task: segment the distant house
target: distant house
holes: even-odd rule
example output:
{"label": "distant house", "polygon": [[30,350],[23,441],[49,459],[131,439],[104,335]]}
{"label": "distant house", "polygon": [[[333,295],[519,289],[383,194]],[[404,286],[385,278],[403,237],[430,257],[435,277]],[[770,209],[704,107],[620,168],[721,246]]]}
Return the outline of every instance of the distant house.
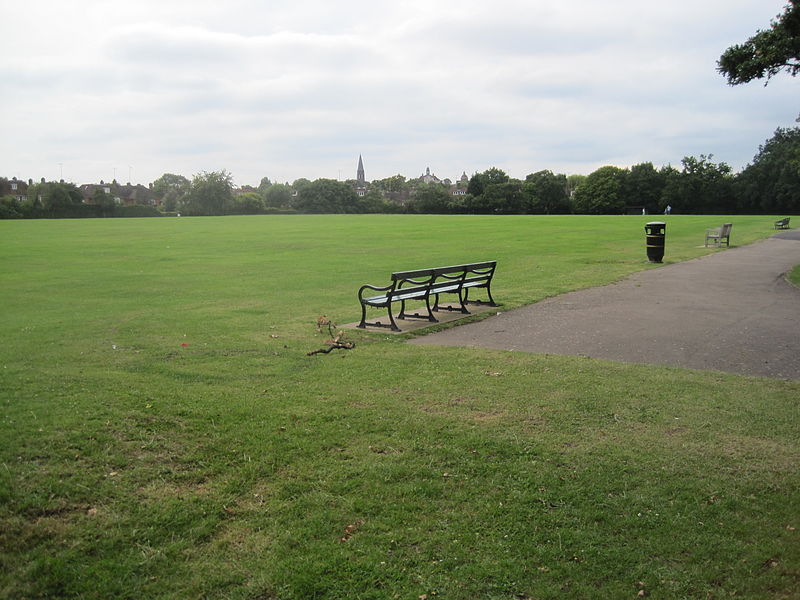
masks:
{"label": "distant house", "polygon": [[140,184],[133,185],[129,183],[125,185],[121,185],[115,181],[110,183],[106,183],[101,180],[99,184],[83,184],[79,188],[85,204],[94,204],[96,195],[98,190],[111,197],[115,204],[120,205],[137,205],[156,206],[158,203],[155,199],[151,189]]}
{"label": "distant house", "polygon": [[244,185],[234,189],[232,192],[234,196],[238,196],[249,193],[258,193],[258,188],[248,185]]}
{"label": "distant house", "polygon": [[465,172],[462,172],[462,175],[456,183],[450,187],[450,192],[452,196],[465,196],[467,192],[466,191],[468,186],[469,180]]}
{"label": "distant house", "polygon": [[19,180],[16,177],[12,177],[12,179],[0,178],[0,196],[11,196],[18,202],[22,202],[26,200],[29,183]]}
{"label": "distant house", "polygon": [[435,174],[431,174],[430,167],[427,167],[424,175],[420,176],[421,181],[426,184],[431,183],[443,183]]}

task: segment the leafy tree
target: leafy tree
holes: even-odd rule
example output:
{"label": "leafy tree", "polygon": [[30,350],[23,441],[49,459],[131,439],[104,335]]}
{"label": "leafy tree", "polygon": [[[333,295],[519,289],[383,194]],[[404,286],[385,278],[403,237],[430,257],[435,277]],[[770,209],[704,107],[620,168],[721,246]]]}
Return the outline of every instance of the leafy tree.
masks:
{"label": "leafy tree", "polygon": [[246,192],[232,197],[231,202],[226,212],[232,214],[258,214],[264,212],[264,202],[260,195],[256,192]]}
{"label": "leafy tree", "polygon": [[12,195],[7,195],[0,197],[0,219],[14,219],[23,217],[18,201]]}
{"label": "leafy tree", "polygon": [[384,201],[391,200],[386,204],[384,212],[395,212],[399,209],[398,205],[402,204],[409,197],[411,186],[404,176],[400,174],[378,180],[373,180],[369,187],[370,193],[374,191],[380,195]]}
{"label": "leafy tree", "polygon": [[57,215],[72,207],[82,204],[83,200],[81,193],[74,184],[61,182],[43,182],[29,186],[28,193],[29,201],[35,206],[39,207],[50,214]]}
{"label": "leafy tree", "polygon": [[168,193],[173,190],[179,190],[184,192],[188,189],[190,182],[185,176],[169,173],[165,173],[160,177],[152,182],[152,189],[155,196],[160,199],[164,197]]}
{"label": "leafy tree", "polygon": [[492,184],[501,184],[509,181],[509,176],[503,170],[493,167],[481,173],[475,173],[470,179],[467,188],[467,193],[473,196],[479,196],[483,193],[486,186]]}
{"label": "leafy tree", "polygon": [[683,168],[681,172],[674,171],[666,172],[665,188],[662,195],[661,206],[670,205],[675,212],[703,214],[704,213],[723,213],[735,211],[737,206],[733,179],[730,166],[723,162],[716,164],[712,161],[713,155],[701,155],[699,159],[694,157],[686,157],[682,159]]}
{"label": "leafy tree", "polygon": [[664,173],[656,169],[650,161],[632,166],[626,175],[623,190],[623,198],[626,206],[643,206],[649,214],[663,211],[661,202],[666,180]]}
{"label": "leafy tree", "polygon": [[292,187],[294,190],[299,192],[302,188],[310,184],[312,182],[311,181],[305,178],[299,178],[293,182]]}
{"label": "leafy tree", "polygon": [[201,215],[219,215],[224,214],[226,207],[230,206],[232,202],[233,177],[225,170],[217,172],[204,172],[194,176],[189,190],[182,202],[184,211],[188,214]]}
{"label": "leafy tree", "polygon": [[92,204],[99,207],[100,215],[105,216],[112,216],[114,211],[115,204],[112,196],[106,193],[102,187],[96,187],[93,193],[92,200]]}
{"label": "leafy tree", "polygon": [[448,202],[447,212],[451,214],[468,214],[472,212],[472,208],[474,205],[474,198],[468,194],[461,196],[451,196]]}
{"label": "leafy tree", "polygon": [[56,183],[48,184],[43,199],[43,204],[46,209],[57,211],[59,209],[82,204],[83,200],[81,193],[74,184],[60,182]]}
{"label": "leafy tree", "polygon": [[464,212],[479,214],[523,214],[527,212],[527,200],[522,190],[522,181],[515,179],[511,179],[506,177],[506,182],[489,183],[485,184],[482,193],[474,196],[468,193],[465,197],[462,204],[457,201],[451,201],[453,211],[460,212],[459,205],[463,206]]}
{"label": "leafy tree", "polygon": [[318,179],[314,181],[304,185],[299,189],[294,204],[294,208],[301,212],[312,213],[346,213],[363,212],[363,207],[353,188],[345,183],[330,179]]}
{"label": "leafy tree", "polygon": [[756,34],[743,43],[729,47],[720,57],[717,70],[726,77],[729,85],[737,85],[766,77],[768,83],[770,78],[785,69],[794,77],[800,70],[800,4],[795,0],[790,0],[783,13],[778,15],[770,24],[770,28],[764,31],[758,30]]}
{"label": "leafy tree", "polygon": [[152,183],[152,188],[153,194],[156,200],[161,202],[164,210],[174,211],[183,198],[190,189],[191,183],[185,176],[168,173],[166,173]]}
{"label": "leafy tree", "polygon": [[441,214],[449,212],[449,208],[450,196],[445,187],[437,183],[422,183],[416,187],[416,192],[406,206],[409,213],[422,213]]}
{"label": "leafy tree", "polygon": [[587,176],[580,174],[572,174],[567,176],[567,195],[571,198],[579,185],[584,182]]}
{"label": "leafy tree", "polygon": [[526,214],[528,207],[525,196],[522,191],[522,181],[515,179],[509,179],[503,183],[491,183],[487,185],[481,198],[482,212],[498,214]]}
{"label": "leafy tree", "polygon": [[383,196],[379,190],[371,188],[364,197],[360,198],[359,197],[361,208],[365,213],[388,213],[399,212],[399,205],[388,201]]}
{"label": "leafy tree", "polygon": [[772,137],[762,145],[751,163],[738,175],[736,183],[740,193],[741,208],[748,211],[764,211],[772,213],[797,213],[800,209],[800,128],[778,128]]}
{"label": "leafy tree", "polygon": [[268,186],[263,193],[264,203],[267,207],[278,208],[289,208],[292,202],[293,191],[290,186],[276,183]]}
{"label": "leafy tree", "polygon": [[522,187],[523,192],[529,212],[536,214],[563,214],[571,212],[567,191],[568,184],[566,175],[557,175],[547,169],[527,175],[525,182]]}
{"label": "leafy tree", "polygon": [[574,196],[574,207],[576,212],[588,214],[621,214],[625,208],[624,192],[623,187],[626,173],[623,169],[613,166],[603,166],[592,173],[576,188]]}
{"label": "leafy tree", "polygon": [[407,188],[406,178],[402,175],[398,174],[381,180],[383,184],[385,191],[392,193],[399,193],[403,191]]}
{"label": "leafy tree", "polygon": [[260,181],[258,188],[259,193],[261,194],[264,199],[266,199],[265,196],[266,191],[273,185],[268,177],[263,177]]}

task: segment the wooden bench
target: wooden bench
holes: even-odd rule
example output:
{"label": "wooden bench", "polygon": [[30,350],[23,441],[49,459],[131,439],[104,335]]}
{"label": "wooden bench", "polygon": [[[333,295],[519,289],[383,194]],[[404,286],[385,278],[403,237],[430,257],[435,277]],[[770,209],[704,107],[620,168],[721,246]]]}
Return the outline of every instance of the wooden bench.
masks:
{"label": "wooden bench", "polygon": [[[438,322],[433,313],[442,310],[453,310],[468,314],[467,304],[483,304],[497,306],[492,297],[490,286],[496,267],[496,260],[482,262],[391,273],[391,284],[382,287],[365,284],[359,289],[358,296],[362,311],[362,319],[357,327],[362,328],[369,326],[389,328],[395,331],[400,331],[392,312],[392,304],[400,303],[398,319],[415,318],[427,319],[431,322]],[[389,324],[366,321],[366,307],[387,308]],[[406,303],[410,301],[420,301],[425,303],[426,314],[406,313]],[[440,306],[440,298],[441,294],[452,294],[458,298],[459,307]],[[485,290],[489,301],[469,300],[470,290]],[[366,291],[382,292],[378,295],[365,297]]]}
{"label": "wooden bench", "polygon": [[787,217],[779,220],[774,223],[774,228],[777,229],[789,229],[789,226],[790,218]]}
{"label": "wooden bench", "polygon": [[706,229],[705,246],[708,247],[709,240],[712,240],[715,246],[721,246],[724,239],[725,245],[729,247],[729,241],[732,225],[731,223],[727,223],[718,228]]}

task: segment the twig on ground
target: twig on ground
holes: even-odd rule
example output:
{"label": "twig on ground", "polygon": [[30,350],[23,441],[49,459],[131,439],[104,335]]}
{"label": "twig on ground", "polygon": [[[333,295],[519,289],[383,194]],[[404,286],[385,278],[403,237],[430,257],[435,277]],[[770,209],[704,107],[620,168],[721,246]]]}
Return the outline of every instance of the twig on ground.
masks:
{"label": "twig on ground", "polygon": [[351,349],[355,347],[355,342],[347,341],[343,341],[344,333],[335,331],[336,324],[331,322],[324,314],[317,319],[317,326],[318,332],[322,333],[322,328],[327,326],[331,339],[328,340],[329,348],[323,348],[313,351],[307,353],[307,356],[315,355],[322,353],[327,354],[336,349]]}

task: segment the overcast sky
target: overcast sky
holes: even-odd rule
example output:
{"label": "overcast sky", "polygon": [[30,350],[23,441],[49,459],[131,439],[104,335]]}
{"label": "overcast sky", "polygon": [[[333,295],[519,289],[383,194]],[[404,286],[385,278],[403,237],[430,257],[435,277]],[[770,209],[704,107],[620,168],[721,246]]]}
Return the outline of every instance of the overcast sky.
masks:
{"label": "overcast sky", "polygon": [[406,0],[397,3],[377,0],[125,0],[0,0],[0,81],[0,177],[65,179],[80,184],[115,179],[147,184],[166,172],[186,175],[228,169],[237,185],[257,185],[263,176],[282,182],[300,178],[355,178],[358,156],[362,153],[368,181],[399,174],[416,178],[428,167],[441,178],[454,178],[496,166],[518,178],[545,168],[565,174],[588,173],[606,164],[624,167],[646,161],[680,166],[682,156],[708,154],[740,171],[778,127],[794,126],[800,110],[800,79],[781,73],[766,88],[761,81],[730,88],[715,69],[720,54],[730,45],[744,41],[783,10],[785,0]]}

